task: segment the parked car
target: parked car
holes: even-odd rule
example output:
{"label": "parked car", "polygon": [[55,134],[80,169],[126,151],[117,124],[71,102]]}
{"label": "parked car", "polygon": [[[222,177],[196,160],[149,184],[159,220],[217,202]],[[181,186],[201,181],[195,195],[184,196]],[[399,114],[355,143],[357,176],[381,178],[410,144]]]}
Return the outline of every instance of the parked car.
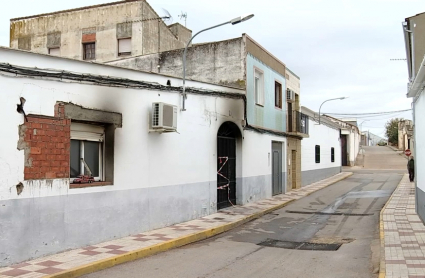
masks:
{"label": "parked car", "polygon": [[388,144],[384,141],[381,141],[377,143],[379,144],[377,145],[381,146],[385,146]]}

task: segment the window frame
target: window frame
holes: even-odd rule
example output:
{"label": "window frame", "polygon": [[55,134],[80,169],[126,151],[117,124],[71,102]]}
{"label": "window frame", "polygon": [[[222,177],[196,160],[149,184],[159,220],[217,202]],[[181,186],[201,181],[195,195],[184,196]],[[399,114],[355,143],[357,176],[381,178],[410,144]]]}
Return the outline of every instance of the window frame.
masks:
{"label": "window frame", "polygon": [[320,163],[320,145],[315,145],[315,163]]}
{"label": "window frame", "polygon": [[[265,87],[264,80],[264,72],[256,67],[254,67],[254,94],[255,104],[259,106],[263,106],[264,107],[265,100],[264,85]],[[257,78],[260,82],[259,83],[255,82],[257,81]],[[259,84],[258,86],[257,88],[257,84]]]}
{"label": "window frame", "polygon": [[[52,48],[48,48],[48,54],[54,56],[60,56],[60,47],[50,47]],[[51,49],[52,50],[55,49],[56,51],[56,48],[59,52],[59,54],[57,55],[51,53]]]}
{"label": "window frame", "polygon": [[331,147],[331,161],[332,163],[335,162],[335,148],[333,147]]}
{"label": "window frame", "polygon": [[[83,44],[83,60],[89,61],[92,60],[96,60],[96,42],[86,42],[84,43]],[[87,58],[87,46],[89,46],[90,45],[94,45],[93,49],[94,53],[93,58]]]}
{"label": "window frame", "polygon": [[[280,109],[284,108],[283,107],[283,99],[282,99],[283,97],[282,92],[283,94],[282,90],[283,88],[282,83],[277,80],[275,80],[274,93],[275,104],[275,108]],[[277,97],[276,86],[279,85],[280,87],[279,98],[279,102],[277,106],[276,104],[277,100],[276,95]]]}
{"label": "window frame", "polygon": [[131,37],[126,37],[128,38],[119,38],[117,39],[117,43],[118,57],[122,57],[131,56],[132,51],[132,47],[131,48],[131,51],[129,52],[120,52],[120,40],[130,40],[130,47],[131,45],[132,46],[132,39]]}
{"label": "window frame", "polygon": [[[80,159],[84,157],[84,148],[85,142],[95,142],[99,143],[99,176],[93,176],[95,182],[104,181],[105,179],[105,171],[104,173],[105,165],[105,130],[103,126],[97,125],[93,125],[77,123],[80,127],[75,128],[75,123],[71,123],[71,129],[70,140],[79,141],[80,146],[79,161],[79,175],[84,175],[85,169],[84,163]],[[70,176],[70,183],[73,183],[75,177],[71,177],[71,162],[69,166]],[[100,130],[98,129],[102,129],[103,133],[94,132],[90,131],[90,128]],[[100,141],[95,139],[95,137],[99,137],[99,133],[102,140]],[[83,131],[77,130],[81,128],[85,129]],[[70,162],[72,153],[70,149]]]}

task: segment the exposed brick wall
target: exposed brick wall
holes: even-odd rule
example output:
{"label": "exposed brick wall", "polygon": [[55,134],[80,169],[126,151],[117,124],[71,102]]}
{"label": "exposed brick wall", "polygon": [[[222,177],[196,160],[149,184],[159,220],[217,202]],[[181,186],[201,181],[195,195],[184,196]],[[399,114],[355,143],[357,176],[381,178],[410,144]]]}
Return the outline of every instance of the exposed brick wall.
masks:
{"label": "exposed brick wall", "polygon": [[24,145],[25,143],[25,163],[24,180],[39,179],[69,178],[70,148],[70,133],[71,119],[64,119],[64,105],[57,104],[55,107],[55,117],[51,117],[39,115],[28,115],[28,122],[25,122],[21,129],[24,128],[25,132]]}
{"label": "exposed brick wall", "polygon": [[95,42],[96,40],[96,33],[92,33],[90,34],[82,34],[82,43],[88,43]]}

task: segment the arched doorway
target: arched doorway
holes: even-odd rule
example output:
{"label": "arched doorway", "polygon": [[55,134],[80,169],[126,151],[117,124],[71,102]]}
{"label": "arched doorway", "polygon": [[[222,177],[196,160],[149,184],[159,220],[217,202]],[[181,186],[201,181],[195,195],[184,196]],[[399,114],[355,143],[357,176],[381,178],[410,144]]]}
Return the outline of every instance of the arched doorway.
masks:
{"label": "arched doorway", "polygon": [[236,141],[240,134],[239,128],[232,122],[225,122],[219,128],[217,136],[217,210],[222,209],[236,204]]}

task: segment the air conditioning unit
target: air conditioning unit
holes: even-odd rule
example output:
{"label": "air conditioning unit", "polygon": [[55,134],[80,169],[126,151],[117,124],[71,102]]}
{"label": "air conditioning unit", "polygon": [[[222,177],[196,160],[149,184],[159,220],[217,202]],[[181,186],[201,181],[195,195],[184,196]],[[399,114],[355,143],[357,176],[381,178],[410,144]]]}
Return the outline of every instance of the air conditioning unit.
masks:
{"label": "air conditioning unit", "polygon": [[289,89],[287,89],[287,100],[290,101],[295,101],[295,92]]}
{"label": "air conditioning unit", "polygon": [[163,132],[171,132],[176,131],[177,127],[177,110],[178,112],[177,106],[164,103],[160,102],[152,103],[152,131]]}

